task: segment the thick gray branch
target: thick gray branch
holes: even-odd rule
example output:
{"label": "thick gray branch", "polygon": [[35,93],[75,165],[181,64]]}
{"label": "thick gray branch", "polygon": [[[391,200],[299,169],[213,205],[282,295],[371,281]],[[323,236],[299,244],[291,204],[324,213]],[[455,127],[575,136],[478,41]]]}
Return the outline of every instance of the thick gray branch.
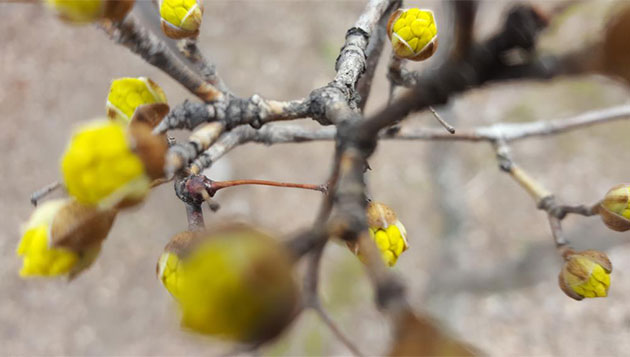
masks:
{"label": "thick gray branch", "polygon": [[228,130],[241,125],[248,124],[257,129],[268,122],[304,118],[309,115],[309,108],[308,101],[304,99],[289,101],[278,101],[265,99],[257,95],[245,99],[233,97],[226,101],[204,104],[186,101],[177,105],[162,121],[155,129],[158,134],[174,129],[184,129],[191,130],[203,123],[219,121],[223,123]]}

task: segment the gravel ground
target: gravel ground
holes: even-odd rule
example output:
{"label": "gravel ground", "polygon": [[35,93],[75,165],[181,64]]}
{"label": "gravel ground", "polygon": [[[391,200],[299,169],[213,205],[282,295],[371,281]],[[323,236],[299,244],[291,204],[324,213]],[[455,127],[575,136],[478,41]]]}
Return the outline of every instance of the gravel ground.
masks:
{"label": "gravel ground", "polygon": [[[58,178],[58,162],[72,127],[81,121],[104,115],[104,103],[111,78],[123,76],[149,76],[163,87],[172,105],[191,96],[171,79],[108,40],[97,28],[66,26],[38,5],[0,3],[0,93],[0,226],[0,260],[0,355],[212,355],[228,350],[229,346],[181,331],[171,299],[155,277],[155,262],[169,236],[186,228],[185,210],[168,185],[156,189],[142,207],[120,215],[96,264],[73,282],[18,279],[19,262],[14,253],[22,225],[32,210],[28,198],[34,190]],[[491,355],[627,355],[630,350],[630,247],[627,234],[610,233],[597,218],[567,218],[565,232],[578,249],[605,249],[615,266],[609,298],[578,302],[565,297],[555,283],[561,263],[555,254],[545,217],[518,186],[498,170],[490,147],[484,144],[390,143],[381,144],[370,163],[369,186],[372,197],[396,208],[410,235],[411,246],[395,268],[408,284],[410,299],[416,309],[433,314],[452,330]],[[243,96],[257,93],[273,99],[294,99],[331,80],[334,61],[346,30],[351,26],[365,4],[361,1],[207,1],[200,47],[211,58],[230,87]],[[513,145],[514,158],[567,203],[594,203],[613,185],[628,180],[630,172],[623,159],[630,146],[626,135],[630,126],[623,122],[544,139],[532,139]],[[563,117],[589,110],[629,102],[629,89],[601,77],[581,77],[542,83],[509,84],[473,91],[455,99],[442,115],[462,128],[504,121],[514,122]],[[387,322],[372,306],[372,293],[358,261],[340,243],[327,247],[323,269],[323,296],[332,315],[363,351],[384,354],[390,337]],[[325,181],[332,153],[331,143],[270,146],[247,145],[234,151],[208,172],[213,179],[252,178],[318,183]],[[216,214],[205,214],[208,225],[232,219],[247,220],[286,236],[313,221],[320,200],[319,193],[263,187],[238,187],[216,195],[223,208]],[[313,314],[306,313],[277,342],[262,349],[263,355],[348,355],[347,351]],[[611,3],[595,2],[575,11],[545,39],[546,48],[565,48],[596,32],[591,14],[601,14]],[[478,36],[491,33],[507,4],[491,1],[481,6]],[[373,111],[386,101],[387,85],[383,68],[379,68],[368,110]],[[429,114],[415,114],[405,125],[436,126]],[[443,13],[436,1],[422,4]]]}

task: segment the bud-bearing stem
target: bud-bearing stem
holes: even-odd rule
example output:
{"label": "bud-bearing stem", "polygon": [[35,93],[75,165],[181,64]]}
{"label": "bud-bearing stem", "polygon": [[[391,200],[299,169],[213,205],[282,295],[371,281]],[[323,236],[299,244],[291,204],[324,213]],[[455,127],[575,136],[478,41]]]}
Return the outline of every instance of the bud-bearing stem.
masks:
{"label": "bud-bearing stem", "polygon": [[512,163],[508,172],[533,198],[539,204],[546,198],[552,196],[552,193],[545,188],[537,181],[526,172],[516,165],[517,164]]}
{"label": "bud-bearing stem", "polygon": [[199,231],[205,229],[205,226],[202,208],[200,204],[192,203],[187,203],[186,208],[187,218],[190,231]]}
{"label": "bud-bearing stem", "polygon": [[222,92],[226,94],[230,94],[229,90],[223,81],[218,75],[216,70],[216,66],[207,60],[197,46],[197,38],[185,38],[178,42],[177,46],[181,54],[189,60],[194,65],[196,70],[199,72],[206,81],[216,87]]}
{"label": "bud-bearing stem", "polygon": [[165,42],[159,39],[147,29],[141,26],[133,16],[128,16],[121,22],[103,22],[100,26],[109,36],[113,41],[122,45],[140,56],[149,63],[157,67],[169,75],[194,94],[205,102],[210,102],[220,100],[224,97],[223,93],[210,83],[207,82],[194,72],[184,65],[181,60],[177,58],[175,54],[169,50]]}

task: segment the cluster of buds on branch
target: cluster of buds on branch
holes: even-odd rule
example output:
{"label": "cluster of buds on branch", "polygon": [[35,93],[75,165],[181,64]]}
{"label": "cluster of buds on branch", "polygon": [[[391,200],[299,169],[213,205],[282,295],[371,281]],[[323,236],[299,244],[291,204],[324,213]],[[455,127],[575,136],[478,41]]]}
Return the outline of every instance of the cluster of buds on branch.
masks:
{"label": "cluster of buds on branch", "polygon": [[[255,94],[246,100],[231,93],[197,47],[203,12],[201,0],[162,0],[155,4],[165,39],[140,26],[129,13],[134,0],[46,0],[64,20],[76,23],[97,22],[110,37],[178,81],[204,103],[184,102],[170,109],[163,89],[146,77],[116,79],[112,81],[106,104],[107,118],[83,124],[76,129],[61,160],[61,177],[69,198],[48,201],[36,208],[25,229],[16,253],[24,259],[21,276],[75,276],[94,261],[118,213],[143,201],[152,187],[173,180],[176,194],[185,203],[190,229],[173,237],[157,262],[157,276],[180,308],[183,326],[197,332],[255,346],[277,337],[305,308],[312,308],[355,355],[361,353],[332,322],[318,301],[318,268],[327,241],[342,239],[364,264],[373,285],[378,306],[392,319],[396,333],[391,351],[392,355],[471,355],[475,350],[412,308],[406,299],[405,288],[390,269],[410,246],[407,231],[391,206],[366,200],[365,167],[380,138],[488,142],[495,146],[500,168],[514,178],[548,214],[556,247],[565,261],[559,277],[560,288],[573,299],[608,296],[612,264],[603,252],[592,250],[575,252],[563,236],[561,221],[569,213],[591,216],[599,214],[606,225],[615,231],[630,231],[630,191],[628,184],[612,188],[601,202],[591,207],[558,205],[551,193],[510,160],[507,142],[533,136],[547,135],[629,116],[630,111],[531,126],[486,128],[460,132],[444,121],[431,106],[443,104],[453,95],[488,82],[516,78],[547,78],[559,74],[589,72],[596,67],[571,67],[567,71],[561,64],[575,64],[574,57],[541,60],[535,52],[535,42],[549,19],[531,6],[517,6],[509,13],[500,32],[479,44],[472,38],[476,2],[454,2],[453,55],[428,76],[404,69],[405,61],[427,61],[438,49],[438,30],[434,12],[429,9],[403,9],[399,0],[369,0],[364,12],[347,34],[335,66],[336,76],[328,85],[313,90],[306,98],[284,102],[265,99]],[[218,190],[247,184],[306,189],[323,192],[322,208],[314,226],[281,245],[278,238],[244,225],[204,226],[202,203],[207,202],[213,211],[219,208],[211,199]],[[199,173],[233,148],[248,141],[267,143],[336,140],[333,170],[325,184],[318,185],[254,180],[213,181]],[[392,86],[408,87],[408,91],[396,98],[374,116],[365,116],[362,111],[387,34],[393,50],[389,76]],[[431,110],[448,132],[423,131],[414,135],[392,128],[412,111]],[[333,132],[324,128],[314,131],[266,123],[306,117],[335,127]],[[167,138],[166,131],[178,128],[196,129],[187,141],[177,143]],[[299,289],[294,266],[303,256],[308,260],[303,289]],[[616,39],[625,26],[617,24],[605,38]],[[523,53],[523,59],[515,64],[505,59],[513,52]],[[178,40],[179,57],[166,44],[170,39]],[[630,8],[623,14],[630,19]]]}
{"label": "cluster of buds on branch", "polygon": [[122,78],[113,81],[107,101],[106,109],[110,119],[94,120],[77,127],[71,137],[67,148],[61,159],[60,170],[69,199],[49,201],[37,207],[26,227],[17,253],[24,258],[22,276],[40,275],[45,276],[66,275],[72,278],[91,264],[97,256],[102,242],[106,238],[118,211],[138,204],[144,200],[154,180],[160,180],[164,175],[164,158],[167,148],[166,136],[152,134],[152,129],[168,110],[164,93],[158,85],[146,78]]}

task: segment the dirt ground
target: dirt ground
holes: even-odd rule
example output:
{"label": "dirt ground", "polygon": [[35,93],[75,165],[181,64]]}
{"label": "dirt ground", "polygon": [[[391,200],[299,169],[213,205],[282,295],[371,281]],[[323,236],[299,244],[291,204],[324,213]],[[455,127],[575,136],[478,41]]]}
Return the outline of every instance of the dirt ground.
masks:
{"label": "dirt ground", "polygon": [[[123,76],[147,76],[162,85],[172,105],[192,96],[182,87],[123,48],[108,41],[98,28],[65,26],[41,6],[2,2],[0,8],[0,182],[0,262],[0,355],[216,355],[230,346],[181,331],[171,298],[155,277],[155,263],[169,237],[186,228],[185,211],[169,184],[156,189],[142,207],[120,215],[95,265],[73,282],[19,279],[20,262],[15,253],[21,226],[32,211],[28,196],[35,190],[59,177],[59,160],[71,130],[78,122],[105,115],[104,106],[110,80]],[[394,268],[407,283],[413,308],[432,314],[457,334],[492,355],[596,355],[619,356],[630,354],[630,235],[609,232],[597,218],[567,218],[565,233],[578,249],[596,248],[607,252],[615,265],[609,298],[577,302],[567,298],[556,285],[559,265],[545,217],[522,189],[499,171],[491,148],[485,144],[410,142],[381,144],[370,163],[369,185],[372,198],[393,205],[407,228],[411,246]],[[310,90],[328,82],[334,74],[334,61],[345,34],[364,6],[364,1],[207,1],[199,44],[231,88],[244,97],[254,93],[280,100],[306,96]],[[624,156],[630,149],[629,122],[620,122],[552,137],[522,141],[513,146],[514,158],[566,203],[595,203],[611,186],[630,179]],[[472,91],[456,98],[448,108],[437,108],[461,129],[503,121],[514,122],[561,118],[589,110],[630,102],[628,89],[606,78],[586,76],[542,82],[507,84]],[[387,350],[390,330],[387,321],[374,309],[372,292],[356,258],[342,244],[330,244],[325,253],[322,290],[325,303],[340,326],[364,351],[378,356]],[[328,175],[333,146],[329,143],[272,146],[248,145],[233,151],[206,173],[213,179],[250,178],[322,183]],[[260,187],[238,187],[217,194],[222,209],[216,214],[205,213],[208,225],[232,219],[246,220],[286,236],[313,222],[321,197],[316,192]],[[261,349],[262,355],[345,355],[349,353],[312,313],[303,314],[277,342]],[[566,48],[599,33],[592,16],[601,16],[611,3],[595,2],[575,11],[546,35],[545,46],[551,49]],[[480,9],[479,37],[492,32],[506,7],[506,2],[485,2]],[[377,73],[368,110],[373,111],[386,101],[387,84],[382,66]],[[436,126],[429,114],[419,113],[404,123],[411,126]],[[440,20],[445,10],[435,1],[421,3],[436,10]]]}

